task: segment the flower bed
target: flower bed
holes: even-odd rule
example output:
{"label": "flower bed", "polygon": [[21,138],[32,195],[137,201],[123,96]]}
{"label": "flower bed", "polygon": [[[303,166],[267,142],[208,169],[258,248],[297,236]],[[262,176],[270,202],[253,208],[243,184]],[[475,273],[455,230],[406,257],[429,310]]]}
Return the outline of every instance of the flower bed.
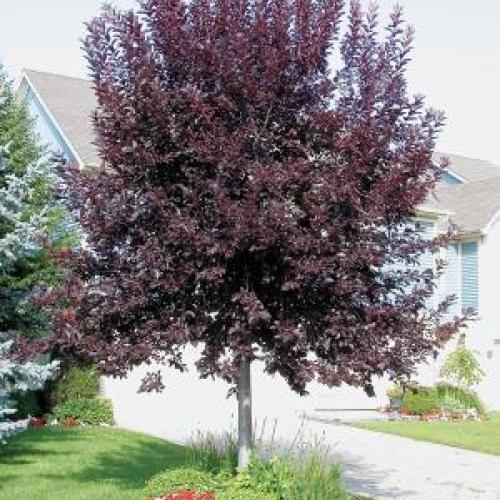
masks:
{"label": "flower bed", "polygon": [[390,406],[383,410],[389,413],[390,420],[418,420],[431,422],[436,421],[449,421],[480,420],[484,415],[484,408],[477,395],[472,391],[444,384],[438,384],[432,387],[418,386],[408,387],[404,390],[400,388],[394,388],[387,392],[391,402]]}
{"label": "flower bed", "polygon": [[389,419],[392,420],[415,421],[433,422],[440,421],[450,422],[459,421],[479,421],[483,417],[474,410],[471,410],[467,412],[431,412],[420,415],[409,414],[403,407],[401,411],[395,412],[389,412]]}
{"label": "flower bed", "polygon": [[289,450],[287,456],[283,457],[270,445],[268,458],[264,458],[263,447],[264,443],[257,443],[254,456],[247,470],[237,473],[236,468],[237,449],[233,438],[226,436],[218,439],[214,436],[199,435],[190,447],[192,466],[178,469],[169,469],[154,476],[147,482],[144,493],[147,500],[278,500],[284,498],[288,500],[298,500],[306,498],[318,498],[332,500],[347,500],[348,496],[342,484],[340,469],[328,459],[327,451],[318,445],[312,447],[306,453],[303,447]]}
{"label": "flower bed", "polygon": [[149,497],[145,500],[216,500],[214,493],[210,492],[198,493],[193,490],[178,491],[180,492],[171,493],[161,497]]}

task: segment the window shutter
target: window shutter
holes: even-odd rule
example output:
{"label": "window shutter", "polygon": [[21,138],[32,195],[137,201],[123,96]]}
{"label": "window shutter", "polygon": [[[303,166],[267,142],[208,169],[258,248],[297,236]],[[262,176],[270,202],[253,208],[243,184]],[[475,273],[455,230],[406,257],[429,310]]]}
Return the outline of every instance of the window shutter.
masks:
{"label": "window shutter", "polygon": [[460,270],[459,247],[456,243],[446,248],[445,267],[443,278],[443,284],[441,288],[442,292],[442,300],[450,296],[455,296],[457,301],[449,308],[444,318],[447,322],[452,319],[457,315],[460,314],[461,309],[460,298]]}
{"label": "window shutter", "polygon": [[[430,241],[435,237],[435,228],[434,223],[426,221],[418,221],[417,226],[421,232],[424,239]],[[431,252],[427,250],[420,258],[420,266],[422,270],[430,269],[433,270],[435,269],[435,255]]]}
{"label": "window shutter", "polygon": [[462,311],[464,312],[471,309],[475,312],[478,312],[479,300],[479,296],[478,287],[479,283],[478,262],[478,242],[468,242],[461,245],[461,279],[462,291],[461,295],[462,299]]}

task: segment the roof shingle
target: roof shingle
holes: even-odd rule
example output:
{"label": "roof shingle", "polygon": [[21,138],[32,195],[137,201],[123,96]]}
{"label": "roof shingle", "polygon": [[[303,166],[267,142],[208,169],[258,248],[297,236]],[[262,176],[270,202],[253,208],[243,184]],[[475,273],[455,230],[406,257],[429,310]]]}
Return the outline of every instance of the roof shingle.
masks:
{"label": "roof shingle", "polygon": [[91,82],[87,80],[31,70],[25,70],[24,73],[56,121],[59,127],[67,138],[85,166],[95,166],[101,163],[97,149],[94,143],[95,137],[91,116],[97,105],[96,97],[93,91]]}
{"label": "roof shingle", "polygon": [[448,169],[457,174],[468,182],[475,182],[494,177],[500,177],[500,167],[487,161],[465,157],[460,155],[456,155],[436,152],[433,156],[434,161],[438,162],[444,157],[449,159],[450,163]]}
{"label": "roof shingle", "polygon": [[437,188],[433,194],[429,196],[430,205],[437,209],[447,210],[451,212],[450,219],[452,224],[456,226],[459,232],[463,234],[483,231],[488,225],[495,215],[500,209],[500,177],[494,177],[479,181]]}

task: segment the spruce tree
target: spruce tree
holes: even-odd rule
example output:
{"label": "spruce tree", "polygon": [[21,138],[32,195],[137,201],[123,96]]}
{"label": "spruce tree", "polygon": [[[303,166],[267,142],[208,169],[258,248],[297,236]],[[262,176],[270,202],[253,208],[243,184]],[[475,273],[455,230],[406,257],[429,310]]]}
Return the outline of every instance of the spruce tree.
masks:
{"label": "spruce tree", "polygon": [[45,329],[42,313],[32,300],[43,284],[53,284],[57,281],[58,271],[51,256],[53,249],[68,244],[72,230],[66,226],[67,218],[60,204],[54,199],[53,190],[56,179],[55,164],[49,160],[48,153],[39,142],[32,119],[24,102],[16,98],[11,82],[0,67],[0,332],[16,332],[32,337],[42,335]]}
{"label": "spruce tree", "polygon": [[45,364],[37,361],[22,363],[11,360],[15,336],[40,336],[46,333],[46,326],[42,312],[34,300],[47,286],[57,282],[59,273],[57,266],[51,256],[56,249],[66,245],[71,239],[71,226],[67,225],[67,216],[54,196],[54,186],[57,179],[54,163],[48,160],[48,154],[39,142],[26,105],[16,97],[11,83],[0,67],[0,443],[26,425],[26,421],[10,421],[15,415],[13,396],[42,388],[44,383],[55,371],[57,363]]}
{"label": "spruce tree", "polygon": [[15,362],[9,359],[10,352],[12,348],[12,341],[6,341],[0,334],[0,444],[5,443],[6,439],[15,433],[25,428],[27,424],[27,420],[11,420],[15,415],[16,411],[14,401],[11,396],[33,390],[38,390],[42,388],[47,379],[51,377],[57,368],[58,363],[54,362],[47,364],[32,362],[28,362],[23,364]]}

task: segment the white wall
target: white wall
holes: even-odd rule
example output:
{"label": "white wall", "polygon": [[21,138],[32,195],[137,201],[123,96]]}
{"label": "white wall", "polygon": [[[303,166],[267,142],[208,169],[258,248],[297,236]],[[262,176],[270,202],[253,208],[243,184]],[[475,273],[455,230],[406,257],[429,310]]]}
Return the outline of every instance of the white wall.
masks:
{"label": "white wall", "polygon": [[[196,358],[196,349],[191,348],[186,351],[186,360],[191,368],[188,373],[180,373],[173,369],[163,369],[166,388],[163,393],[137,394],[141,378],[147,371],[155,371],[159,367],[151,366],[137,369],[125,380],[103,379],[103,394],[113,400],[117,424],[124,427],[142,431],[177,441],[184,441],[190,437],[194,431],[209,431],[219,433],[236,429],[237,422],[236,417],[237,406],[235,397],[227,398],[228,384],[219,380],[200,380],[193,365]],[[321,408],[376,408],[386,403],[385,390],[388,383],[381,380],[376,383],[379,388],[377,398],[368,398],[363,390],[346,387],[330,389],[315,383],[311,388],[311,395],[302,397],[292,392],[282,378],[278,376],[274,377],[264,373],[260,362],[255,362],[252,368],[253,403],[254,420],[259,431],[265,424],[266,434],[270,434],[275,421],[281,435],[293,436],[297,432],[303,414]]]}
{"label": "white wall", "polygon": [[477,322],[471,326],[470,331],[467,336],[467,343],[478,353],[482,369],[487,373],[483,382],[478,386],[478,392],[486,404],[493,409],[500,409],[500,345],[495,344],[495,339],[500,340],[500,218],[491,225],[480,248],[479,259],[479,317]]}

